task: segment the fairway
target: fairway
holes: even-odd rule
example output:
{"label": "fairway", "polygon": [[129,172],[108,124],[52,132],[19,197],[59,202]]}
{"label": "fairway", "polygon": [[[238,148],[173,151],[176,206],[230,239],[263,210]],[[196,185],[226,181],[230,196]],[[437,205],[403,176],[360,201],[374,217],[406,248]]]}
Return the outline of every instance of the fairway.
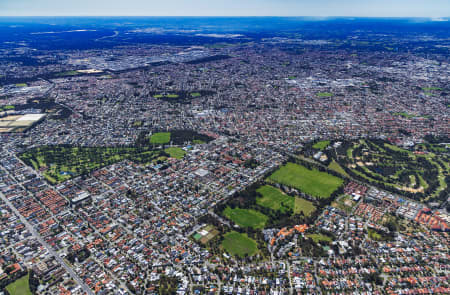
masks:
{"label": "fairway", "polygon": [[350,177],[346,171],[333,159],[330,163],[328,167],[328,168],[349,178],[351,178]]}
{"label": "fairway", "polygon": [[171,148],[166,148],[164,151],[168,154],[169,154],[170,157],[178,159],[182,159],[185,155],[186,153],[182,148],[176,147],[169,147]]}
{"label": "fairway", "polygon": [[12,295],[30,295],[32,294],[29,287],[29,275],[27,275],[23,277],[10,284],[6,287],[6,290]]}
{"label": "fairway", "polygon": [[295,204],[294,213],[298,213],[303,212],[303,215],[307,217],[311,215],[311,213],[315,211],[317,209],[316,208],[313,203],[309,201],[299,197],[296,197],[295,200]]}
{"label": "fairway", "polygon": [[222,212],[226,217],[242,227],[250,227],[256,229],[263,229],[268,219],[267,216],[257,211],[251,209],[247,209],[235,208],[233,209],[228,207]]}
{"label": "fairway", "polygon": [[288,196],[278,189],[274,187],[268,185],[264,185],[257,189],[257,192],[263,196],[256,199],[256,203],[261,206],[269,208],[274,210],[278,210],[284,212],[290,209],[293,210],[294,208],[294,197]]}
{"label": "fairway", "polygon": [[289,186],[298,189],[307,194],[322,198],[328,198],[338,187],[342,185],[343,180],[327,173],[316,170],[310,170],[303,166],[289,162],[285,165],[281,167],[270,176],[269,176],[268,180]]}
{"label": "fairway", "polygon": [[79,175],[127,159],[137,163],[148,164],[160,156],[160,151],[152,151],[150,147],[139,148],[133,147],[79,147],[57,146],[42,146],[42,147],[30,149],[23,153],[19,154],[19,158],[27,164],[37,170],[41,169],[43,175],[50,183],[58,183]]}
{"label": "fairway", "polygon": [[242,257],[245,257],[246,255],[251,256],[255,254],[258,251],[257,244],[254,240],[250,238],[245,234],[241,234],[237,232],[233,231],[224,235],[224,239],[222,242],[222,246],[228,253]]}
{"label": "fairway", "polygon": [[171,135],[170,132],[159,132],[151,135],[150,142],[152,144],[165,144],[170,142]]}
{"label": "fairway", "polygon": [[[405,193],[409,195],[415,195],[418,199],[428,200],[437,198],[447,186],[445,176],[449,173],[447,155],[446,157],[447,149],[426,143],[417,145],[414,148],[406,149],[386,141],[366,139],[351,143],[347,149],[347,152],[342,151],[338,158],[334,158],[329,167],[329,168],[339,172],[340,168],[346,167],[345,172],[358,179],[369,182],[375,185],[380,185],[384,188],[400,194]],[[418,149],[418,154],[413,150]],[[427,152],[422,154],[422,150]]]}

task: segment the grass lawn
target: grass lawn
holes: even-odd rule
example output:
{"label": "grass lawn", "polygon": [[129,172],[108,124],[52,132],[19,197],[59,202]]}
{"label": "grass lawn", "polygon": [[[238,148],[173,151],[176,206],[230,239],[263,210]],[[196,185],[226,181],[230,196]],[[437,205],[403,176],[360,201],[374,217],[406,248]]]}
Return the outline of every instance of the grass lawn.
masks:
{"label": "grass lawn", "polygon": [[27,275],[23,277],[10,284],[6,287],[7,291],[12,295],[30,295],[32,294],[29,287],[29,275]]}
{"label": "grass lawn", "polygon": [[180,96],[176,94],[169,94],[165,96],[168,98],[177,98]]}
{"label": "grass lawn", "polygon": [[205,141],[197,139],[195,139],[191,142],[193,142],[193,144],[204,144],[205,142]]}
{"label": "grass lawn", "polygon": [[316,208],[313,203],[309,201],[299,197],[297,197],[296,196],[295,201],[294,213],[298,213],[303,212],[303,215],[307,217],[308,216],[313,212],[317,209]]}
{"label": "grass lawn", "polygon": [[136,120],[138,121],[133,122],[133,127],[141,127],[143,123],[141,120]]}
{"label": "grass lawn", "polygon": [[202,95],[200,93],[196,92],[190,94],[192,98],[193,97],[199,97]]}
{"label": "grass lawn", "polygon": [[171,136],[170,132],[160,132],[152,134],[152,135],[150,139],[150,143],[153,144],[165,144],[170,142],[170,136]]}
{"label": "grass lawn", "polygon": [[75,71],[71,70],[73,71],[69,71],[58,73],[54,76],[76,76],[81,74],[80,72],[76,71]]}
{"label": "grass lawn", "polygon": [[368,235],[370,239],[377,241],[382,241],[383,239],[382,235],[375,231],[376,230],[368,229]]}
{"label": "grass lawn", "polygon": [[182,159],[185,155],[186,153],[182,148],[176,147],[169,147],[164,150],[166,153],[170,155],[170,157],[178,159]]}
{"label": "grass lawn", "polygon": [[438,91],[442,91],[442,89],[437,87],[423,87],[422,90],[427,91],[437,90]]}
{"label": "grass lawn", "polygon": [[387,144],[389,143],[384,143],[384,147],[387,148],[388,148],[394,151],[404,152],[410,154],[411,154],[411,152],[402,148],[399,147],[395,145]]}
{"label": "grass lawn", "polygon": [[268,185],[264,185],[257,189],[257,192],[263,196],[261,198],[257,198],[256,202],[258,205],[283,212],[284,212],[290,209],[293,210],[294,208],[294,201],[295,201],[294,197],[287,195],[278,189],[274,187]]}
{"label": "grass lawn", "polygon": [[317,96],[320,97],[329,97],[333,96],[333,93],[327,92],[321,92],[317,93]]}
{"label": "grass lawn", "polygon": [[329,174],[325,172],[321,172],[314,169],[310,170],[305,167],[304,166],[292,163],[288,163],[281,167],[270,176],[269,176],[268,180],[296,188],[312,196],[324,198],[328,198],[338,187],[342,185],[343,181],[342,179]]}
{"label": "grass lawn", "polygon": [[328,167],[330,169],[345,176],[350,178],[350,177],[346,171],[333,159],[332,163],[331,161]]}
{"label": "grass lawn", "polygon": [[316,243],[318,243],[322,241],[328,242],[332,242],[332,238],[328,236],[321,234],[310,234],[306,236],[310,238]]}
{"label": "grass lawn", "polygon": [[312,146],[315,149],[324,150],[330,143],[330,141],[328,140],[323,140],[325,141],[320,141],[316,143]]}
{"label": "grass lawn", "polygon": [[19,87],[26,87],[29,86],[25,83],[18,83],[14,86]]}
{"label": "grass lawn", "polygon": [[393,113],[394,116],[399,116],[410,119],[411,118],[417,117],[415,115],[409,114],[405,112],[396,112],[398,113]]}
{"label": "grass lawn", "polygon": [[353,159],[353,152],[354,148],[352,147],[350,148],[346,151],[347,156],[349,159]]}
{"label": "grass lawn", "polygon": [[268,217],[260,212],[256,211],[252,209],[248,209],[234,208],[227,207],[223,212],[226,217],[242,227],[251,227],[255,229],[263,229],[268,219]]}
{"label": "grass lawn", "polygon": [[241,234],[235,231],[231,231],[224,235],[224,239],[222,242],[222,246],[228,253],[242,257],[245,257],[245,255],[252,256],[258,251],[257,244],[254,240],[250,238],[245,234]]}

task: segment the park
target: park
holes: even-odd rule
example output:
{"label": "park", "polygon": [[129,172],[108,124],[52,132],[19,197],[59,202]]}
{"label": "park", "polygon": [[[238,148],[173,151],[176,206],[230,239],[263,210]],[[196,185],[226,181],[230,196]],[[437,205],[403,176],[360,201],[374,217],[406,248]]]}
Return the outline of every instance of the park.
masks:
{"label": "park", "polygon": [[269,218],[262,213],[252,209],[248,209],[234,208],[227,207],[223,213],[226,217],[234,222],[238,225],[242,227],[250,227],[254,229],[262,229],[265,225],[268,219]]}
{"label": "park", "polygon": [[267,181],[282,184],[299,190],[309,195],[320,198],[329,198],[333,192],[339,188],[343,183],[342,179],[324,172],[314,169],[311,170],[301,165],[289,162],[288,162],[268,177]]}
{"label": "park", "polygon": [[232,255],[236,255],[242,258],[246,256],[250,256],[254,255],[258,251],[257,244],[253,239],[249,238],[246,234],[242,234],[235,231],[232,231],[225,234],[222,244],[223,249]]}

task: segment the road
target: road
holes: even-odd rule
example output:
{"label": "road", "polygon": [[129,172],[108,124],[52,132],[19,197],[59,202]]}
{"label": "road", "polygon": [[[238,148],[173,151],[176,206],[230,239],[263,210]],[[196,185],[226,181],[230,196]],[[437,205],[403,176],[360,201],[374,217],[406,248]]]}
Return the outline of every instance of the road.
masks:
{"label": "road", "polygon": [[230,223],[219,216],[212,210],[209,210],[208,213],[218,220],[223,224],[227,225],[228,227],[232,229],[233,228]]}
{"label": "road", "polygon": [[291,268],[288,260],[286,260],[287,269],[289,282],[289,294],[292,295],[293,293],[293,287],[291,275]]}
{"label": "road", "polygon": [[60,264],[82,288],[84,292],[90,295],[94,295],[90,288],[86,285],[84,283],[78,275],[74,271],[70,266],[66,264],[64,260],[56,253],[34,229],[32,226],[20,213],[8,199],[0,191],[0,197],[10,208],[20,219],[23,224],[25,225],[28,230],[47,250]]}

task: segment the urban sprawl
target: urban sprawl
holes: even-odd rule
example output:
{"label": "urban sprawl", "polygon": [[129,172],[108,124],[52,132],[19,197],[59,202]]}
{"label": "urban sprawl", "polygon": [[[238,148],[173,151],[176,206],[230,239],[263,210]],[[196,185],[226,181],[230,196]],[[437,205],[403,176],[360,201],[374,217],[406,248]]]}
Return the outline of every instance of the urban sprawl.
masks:
{"label": "urban sprawl", "polygon": [[[390,48],[372,50],[333,49],[328,41],[278,37],[252,42],[226,43],[219,46],[127,45],[106,49],[37,51],[25,45],[0,49],[0,56],[38,55],[41,65],[24,65],[15,60],[0,62],[0,75],[12,79],[0,89],[0,294],[12,294],[23,283],[36,294],[450,294],[450,218],[449,211],[450,147],[450,62],[447,55],[427,55]],[[362,46],[356,38],[347,41]]]}

